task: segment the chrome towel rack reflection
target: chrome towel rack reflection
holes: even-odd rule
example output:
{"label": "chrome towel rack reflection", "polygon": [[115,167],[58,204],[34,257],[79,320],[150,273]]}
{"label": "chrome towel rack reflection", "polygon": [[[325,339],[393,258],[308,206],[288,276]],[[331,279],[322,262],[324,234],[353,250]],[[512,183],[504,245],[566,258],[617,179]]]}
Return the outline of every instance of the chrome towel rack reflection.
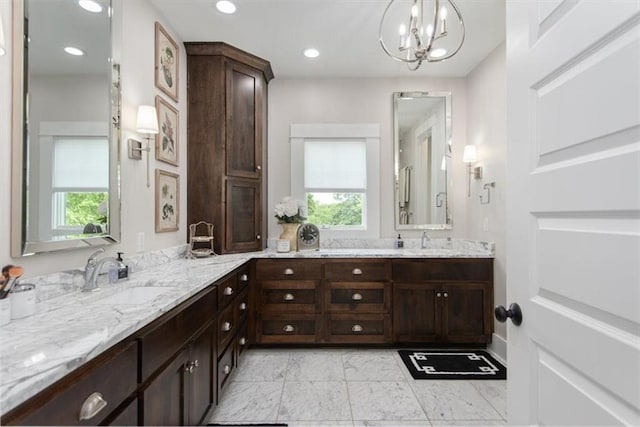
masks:
{"label": "chrome towel rack reflection", "polygon": [[495,188],[495,182],[491,182],[489,183],[485,183],[483,186],[483,190],[486,190],[486,201],[481,193],[480,197],[479,195],[481,205],[482,204],[489,204],[490,202],[490,190],[491,188]]}

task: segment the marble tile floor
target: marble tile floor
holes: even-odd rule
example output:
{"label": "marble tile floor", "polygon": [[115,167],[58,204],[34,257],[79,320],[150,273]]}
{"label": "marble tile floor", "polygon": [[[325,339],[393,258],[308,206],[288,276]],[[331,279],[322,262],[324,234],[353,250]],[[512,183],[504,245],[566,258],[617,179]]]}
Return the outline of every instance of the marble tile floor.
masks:
{"label": "marble tile floor", "polygon": [[395,349],[251,349],[246,352],[229,384],[219,405],[210,415],[210,423],[285,423],[291,426],[372,426],[391,427],[438,426],[493,426],[506,425],[506,381],[444,381],[414,380],[408,372]]}

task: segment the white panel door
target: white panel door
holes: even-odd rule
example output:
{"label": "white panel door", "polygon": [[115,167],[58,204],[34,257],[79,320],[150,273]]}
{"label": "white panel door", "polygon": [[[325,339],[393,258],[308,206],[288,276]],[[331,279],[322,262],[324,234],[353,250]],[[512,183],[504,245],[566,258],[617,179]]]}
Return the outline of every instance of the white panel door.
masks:
{"label": "white panel door", "polygon": [[509,424],[574,425],[640,425],[640,0],[507,0],[507,126],[508,148],[507,238],[507,302],[517,302],[523,310],[522,326],[508,325],[508,410]]}

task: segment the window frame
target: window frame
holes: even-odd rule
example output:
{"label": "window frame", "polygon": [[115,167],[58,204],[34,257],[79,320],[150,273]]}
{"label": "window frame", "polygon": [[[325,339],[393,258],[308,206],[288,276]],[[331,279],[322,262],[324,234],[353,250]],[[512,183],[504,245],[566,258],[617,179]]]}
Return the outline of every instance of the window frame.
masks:
{"label": "window frame", "polygon": [[[306,205],[306,193],[304,185],[304,144],[305,140],[314,141],[328,140],[335,141],[364,141],[366,151],[366,188],[364,192],[363,209],[363,216],[364,224],[360,226],[338,226],[322,228],[323,238],[380,238],[380,169],[379,153],[380,139],[380,124],[291,124],[290,128],[291,160],[291,196],[301,201]],[[338,187],[331,192],[340,192]]]}

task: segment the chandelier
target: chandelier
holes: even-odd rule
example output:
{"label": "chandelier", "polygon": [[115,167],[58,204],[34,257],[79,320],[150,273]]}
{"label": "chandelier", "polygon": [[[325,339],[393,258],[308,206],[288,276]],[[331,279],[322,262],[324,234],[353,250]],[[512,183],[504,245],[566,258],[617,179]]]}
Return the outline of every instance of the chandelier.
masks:
{"label": "chandelier", "polygon": [[[394,60],[406,63],[409,69],[413,71],[418,69],[423,62],[440,62],[453,56],[461,49],[465,36],[465,26],[459,10],[453,0],[391,0],[385,10],[380,23],[379,34],[379,41],[384,51]],[[451,24],[451,18],[457,21]]]}

